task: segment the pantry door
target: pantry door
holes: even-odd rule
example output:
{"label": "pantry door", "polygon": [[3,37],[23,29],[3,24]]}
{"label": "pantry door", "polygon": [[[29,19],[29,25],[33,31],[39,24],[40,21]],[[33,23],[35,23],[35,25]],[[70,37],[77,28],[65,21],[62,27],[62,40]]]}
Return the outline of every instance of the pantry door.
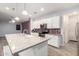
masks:
{"label": "pantry door", "polygon": [[74,14],[76,15],[70,15],[69,17],[68,30],[68,39],[71,40],[76,41],[76,32],[77,24],[78,20],[77,22],[78,18],[78,14]]}

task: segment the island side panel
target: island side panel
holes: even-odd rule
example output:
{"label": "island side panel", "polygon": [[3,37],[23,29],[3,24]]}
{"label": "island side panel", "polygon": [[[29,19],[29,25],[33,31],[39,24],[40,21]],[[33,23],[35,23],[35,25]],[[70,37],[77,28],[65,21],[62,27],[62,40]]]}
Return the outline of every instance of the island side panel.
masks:
{"label": "island side panel", "polygon": [[43,42],[34,46],[30,47],[30,48],[23,51],[18,54],[20,56],[47,56],[48,54],[48,43],[47,45],[48,41],[44,41],[46,42]]}

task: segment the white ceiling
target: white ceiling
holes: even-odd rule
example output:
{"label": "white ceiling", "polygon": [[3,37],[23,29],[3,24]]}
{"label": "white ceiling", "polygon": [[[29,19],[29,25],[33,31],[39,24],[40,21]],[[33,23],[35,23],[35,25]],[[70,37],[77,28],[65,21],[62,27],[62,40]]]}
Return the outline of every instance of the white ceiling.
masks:
{"label": "white ceiling", "polygon": [[[54,12],[63,10],[72,8],[78,6],[79,6],[79,4],[77,3],[26,3],[25,5],[25,9],[26,9],[28,13],[32,15],[32,18],[34,18],[42,16],[52,12],[53,13]],[[20,17],[21,21],[25,20],[27,19],[24,19],[29,17],[27,16],[22,15],[22,11],[24,8],[24,4],[22,3],[1,3],[0,6],[0,21],[10,21],[8,20],[12,17],[10,16],[16,17],[16,16]],[[40,9],[41,8],[45,8],[45,11],[41,12]],[[7,5],[10,9],[11,10],[6,10],[5,8]],[[14,8],[15,8],[15,11],[11,9]],[[34,14],[34,12],[37,12],[37,14]]]}

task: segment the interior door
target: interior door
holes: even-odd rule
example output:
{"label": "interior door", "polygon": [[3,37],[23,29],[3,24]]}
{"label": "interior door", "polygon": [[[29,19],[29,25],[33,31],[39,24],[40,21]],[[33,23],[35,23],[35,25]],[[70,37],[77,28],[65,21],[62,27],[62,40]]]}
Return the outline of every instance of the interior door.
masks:
{"label": "interior door", "polygon": [[68,28],[68,34],[69,32],[68,37],[69,40],[73,40],[76,41],[76,28],[78,15],[72,15],[70,16],[69,17],[69,21],[68,25],[69,23]]}

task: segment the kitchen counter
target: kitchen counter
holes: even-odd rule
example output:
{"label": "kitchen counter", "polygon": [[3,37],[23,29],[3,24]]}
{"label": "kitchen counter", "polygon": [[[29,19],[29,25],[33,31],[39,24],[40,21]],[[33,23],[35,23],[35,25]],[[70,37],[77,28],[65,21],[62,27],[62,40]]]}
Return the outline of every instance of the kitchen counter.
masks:
{"label": "kitchen counter", "polygon": [[8,43],[11,51],[12,53],[13,54],[21,52],[26,49],[30,48],[34,46],[42,43],[48,40],[44,38],[31,35],[19,33],[15,34],[7,34],[5,35]]}

